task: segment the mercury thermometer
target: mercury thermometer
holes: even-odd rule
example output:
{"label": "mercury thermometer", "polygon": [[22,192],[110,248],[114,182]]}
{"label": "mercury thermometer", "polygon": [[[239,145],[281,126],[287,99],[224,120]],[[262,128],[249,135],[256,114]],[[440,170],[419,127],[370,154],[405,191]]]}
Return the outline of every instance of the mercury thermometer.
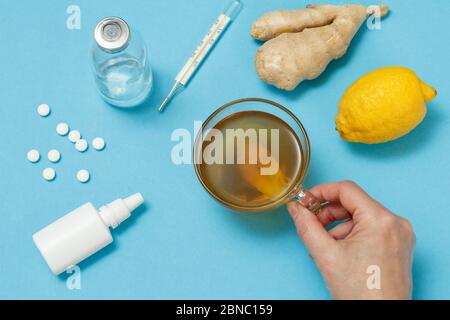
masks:
{"label": "mercury thermometer", "polygon": [[231,21],[235,19],[239,12],[242,6],[241,0],[233,0],[217,19],[192,55],[175,78],[175,83],[163,101],[158,110],[161,112],[174,95],[182,88],[187,85],[194,74],[222,34],[231,22]]}

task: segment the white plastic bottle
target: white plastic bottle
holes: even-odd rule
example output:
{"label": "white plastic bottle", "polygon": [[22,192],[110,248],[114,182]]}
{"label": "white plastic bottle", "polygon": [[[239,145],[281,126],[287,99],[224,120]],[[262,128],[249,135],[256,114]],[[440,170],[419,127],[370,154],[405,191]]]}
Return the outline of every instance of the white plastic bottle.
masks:
{"label": "white plastic bottle", "polygon": [[132,211],[142,204],[145,201],[139,192],[124,199],[118,199],[102,207],[98,211],[91,203],[87,203],[72,211],[44,228],[33,235],[34,242],[53,273],[57,275],[63,272],[72,266],[77,264],[86,258],[113,242],[113,239],[109,227],[114,229],[122,222],[130,217]]}

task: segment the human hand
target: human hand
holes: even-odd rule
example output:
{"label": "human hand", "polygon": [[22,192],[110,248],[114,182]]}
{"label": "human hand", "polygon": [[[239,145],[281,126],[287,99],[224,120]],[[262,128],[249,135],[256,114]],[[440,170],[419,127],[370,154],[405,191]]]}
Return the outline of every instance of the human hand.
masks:
{"label": "human hand", "polygon": [[[355,183],[348,181],[318,185],[309,191],[321,201],[331,201],[330,205],[322,209],[320,213],[316,216],[298,203],[294,202],[288,205],[288,209],[295,223],[299,235],[305,244],[321,273],[333,298],[338,299],[411,299],[412,291],[412,268],[413,252],[415,245],[415,236],[410,223],[405,219],[395,215],[372,198]],[[371,275],[372,270],[379,270],[380,284],[379,289],[369,286],[368,279]],[[325,228],[335,221],[350,219],[338,225],[328,231]]]}

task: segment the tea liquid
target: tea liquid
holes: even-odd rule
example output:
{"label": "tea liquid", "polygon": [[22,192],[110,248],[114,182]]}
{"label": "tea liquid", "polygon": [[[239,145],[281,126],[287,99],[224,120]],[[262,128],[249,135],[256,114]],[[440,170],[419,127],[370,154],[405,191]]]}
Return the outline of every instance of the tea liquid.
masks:
{"label": "tea liquid", "polygon": [[[271,156],[271,143],[278,143],[279,147],[278,156],[271,161],[278,161],[278,169],[275,174],[267,175],[261,174],[261,168],[270,166],[261,163],[259,157],[257,163],[248,161],[244,164],[226,164],[226,162],[210,164],[203,162],[198,164],[201,177],[206,186],[212,193],[226,204],[232,207],[240,207],[246,209],[256,208],[270,204],[284,196],[292,188],[296,178],[302,169],[302,148],[298,137],[291,127],[281,119],[269,113],[258,111],[244,111],[230,115],[219,122],[213,127],[222,133],[223,139],[223,156],[226,157],[227,151],[226,145],[231,141],[227,141],[227,129],[253,129],[258,132],[262,129],[266,129],[268,143],[262,146],[258,143],[258,148],[266,148],[265,153]],[[278,141],[271,141],[271,129],[278,129]],[[249,160],[248,153],[250,149],[250,139],[245,139],[245,145],[246,159]],[[202,152],[213,141],[214,137],[211,141],[205,140],[202,146]],[[234,138],[234,152],[235,160],[239,145]]]}

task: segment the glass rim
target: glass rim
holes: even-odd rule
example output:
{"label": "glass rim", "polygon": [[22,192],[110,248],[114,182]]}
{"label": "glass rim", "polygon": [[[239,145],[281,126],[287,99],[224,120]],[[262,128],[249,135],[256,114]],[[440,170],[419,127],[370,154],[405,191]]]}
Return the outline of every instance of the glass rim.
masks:
{"label": "glass rim", "polygon": [[[221,106],[208,116],[202,125],[195,139],[193,149],[193,162],[196,175],[205,190],[215,199],[223,205],[236,211],[253,213],[269,210],[275,208],[284,203],[293,196],[305,177],[309,167],[311,150],[310,143],[306,130],[301,122],[289,109],[282,105],[269,99],[259,98],[241,98],[227,103]],[[201,163],[197,163],[197,149],[202,147],[203,143],[199,145],[199,140],[203,140],[203,132],[210,122],[223,111],[226,109],[246,102],[258,102],[268,104],[279,109],[287,114],[298,126],[304,139],[304,148],[302,161],[304,161],[304,164],[299,171],[291,188],[276,200],[270,203],[256,207],[248,207],[232,204],[225,201],[214,193],[206,184],[203,180],[200,170]],[[297,135],[297,130],[292,129]]]}

